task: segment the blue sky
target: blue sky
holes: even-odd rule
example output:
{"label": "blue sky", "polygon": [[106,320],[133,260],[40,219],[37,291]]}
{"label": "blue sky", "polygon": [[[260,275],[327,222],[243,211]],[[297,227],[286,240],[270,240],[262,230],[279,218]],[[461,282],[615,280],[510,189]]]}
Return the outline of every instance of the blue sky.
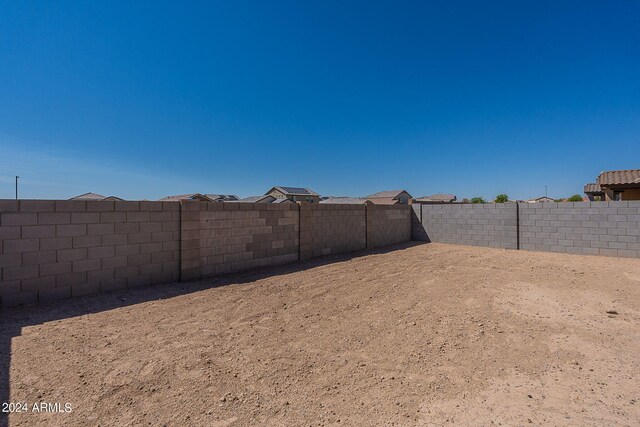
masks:
{"label": "blue sky", "polygon": [[445,191],[464,197],[509,194],[513,199],[543,195],[545,184],[554,198],[577,193],[602,170],[640,168],[640,1],[414,1],[326,1],[84,2],[0,1],[0,198],[14,198],[13,176],[20,174],[22,198],[66,198],[89,191],[135,199],[155,199],[165,195],[192,192],[261,194],[274,185],[308,186],[324,195],[363,195],[386,189],[406,188],[415,197]]}

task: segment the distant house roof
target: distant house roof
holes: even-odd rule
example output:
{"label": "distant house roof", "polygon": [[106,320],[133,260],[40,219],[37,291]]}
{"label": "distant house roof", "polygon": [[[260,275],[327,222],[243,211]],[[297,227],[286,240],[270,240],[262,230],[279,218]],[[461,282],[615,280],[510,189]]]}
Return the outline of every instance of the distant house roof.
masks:
{"label": "distant house roof", "polygon": [[367,199],[362,198],[350,197],[327,197],[320,201],[320,203],[329,204],[365,204],[368,202]]}
{"label": "distant house roof", "polygon": [[256,196],[252,196],[242,199],[234,201],[240,203],[263,203],[268,204],[275,203],[273,204],[288,203],[296,203],[291,200],[286,198],[277,198],[267,194],[268,195]]}
{"label": "distant house roof", "polygon": [[405,190],[385,190],[387,191],[383,191],[379,192],[366,196],[367,199],[376,198],[392,198],[394,199],[400,196],[403,192],[408,194],[410,198],[411,197],[409,193]]}
{"label": "distant house roof", "polygon": [[609,171],[601,172],[597,179],[597,182],[600,186],[617,185],[640,184],[640,169],[633,170],[625,170]]}
{"label": "distant house roof", "polygon": [[296,203],[291,200],[286,198],[275,198],[271,203],[275,204],[288,203]]}
{"label": "distant house roof", "polygon": [[233,201],[237,201],[238,197],[234,195],[207,194],[196,193],[189,193],[187,194],[168,196],[158,200],[161,201],[171,201],[192,200],[196,200],[214,202]]}
{"label": "distant house roof", "polygon": [[268,195],[260,195],[258,196],[252,196],[248,197],[238,200],[237,201],[241,203],[270,203],[274,201],[276,199],[272,196]]}
{"label": "distant house roof", "polygon": [[528,200],[529,203],[533,203],[538,202],[538,203],[543,202],[552,202],[556,201],[554,199],[547,196],[542,196],[537,198],[531,199]]}
{"label": "distant house roof", "polygon": [[456,196],[452,194],[433,194],[435,195],[425,196],[415,199],[417,202],[436,203],[449,203],[453,202],[457,200]]}
{"label": "distant house roof", "polygon": [[90,193],[85,193],[71,198],[68,200],[102,200],[106,197],[104,196],[96,193],[88,192]]}
{"label": "distant house roof", "polygon": [[215,201],[237,201],[239,200],[238,196],[234,195],[226,194],[210,194],[208,193],[204,195]]}
{"label": "distant house roof", "polygon": [[394,198],[388,198],[381,197],[377,198],[367,198],[366,200],[374,204],[379,205],[393,205],[400,204],[400,201]]}
{"label": "distant house roof", "polygon": [[104,196],[100,194],[89,192],[90,193],[85,193],[71,198],[68,200],[82,200],[91,201],[95,200],[100,201],[120,201],[124,200],[120,198],[115,196]]}
{"label": "distant house roof", "polygon": [[587,194],[594,193],[603,193],[603,191],[599,184],[593,183],[589,183],[584,185],[584,193],[589,193]]}
{"label": "distant house roof", "polygon": [[270,189],[266,194],[268,194],[276,190],[288,196],[319,196],[319,194],[308,188],[296,187],[291,187],[275,186]]}
{"label": "distant house roof", "polygon": [[169,196],[159,199],[159,201],[173,201],[190,200],[213,201],[206,196],[202,194],[198,193],[188,193],[190,194],[175,195]]}

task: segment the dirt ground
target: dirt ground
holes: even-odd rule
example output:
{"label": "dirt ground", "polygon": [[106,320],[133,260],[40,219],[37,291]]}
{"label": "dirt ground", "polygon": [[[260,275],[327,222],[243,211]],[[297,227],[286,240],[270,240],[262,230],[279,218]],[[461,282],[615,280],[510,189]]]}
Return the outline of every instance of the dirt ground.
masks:
{"label": "dirt ground", "polygon": [[173,284],[90,297],[35,307],[6,310],[1,314],[3,399],[13,402],[54,402],[72,404],[71,413],[12,413],[8,419],[10,425],[161,425],[238,426],[395,425],[399,426],[460,425],[638,425],[640,417],[640,260],[502,250],[438,244],[400,246],[397,250],[354,257],[335,257],[188,284]]}

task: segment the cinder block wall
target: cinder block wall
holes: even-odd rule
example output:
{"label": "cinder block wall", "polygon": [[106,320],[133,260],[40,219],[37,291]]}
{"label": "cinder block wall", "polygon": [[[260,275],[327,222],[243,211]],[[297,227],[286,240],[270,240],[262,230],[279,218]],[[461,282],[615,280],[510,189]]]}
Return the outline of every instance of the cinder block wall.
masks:
{"label": "cinder block wall", "polygon": [[380,205],[367,205],[367,247],[373,248],[395,244],[411,240],[412,232],[412,226],[411,219],[412,211],[411,206],[405,205],[394,205],[390,206]]}
{"label": "cinder block wall", "polygon": [[357,205],[285,204],[211,203],[195,201],[171,202],[140,202],[0,200],[0,296],[3,306],[65,298],[123,288],[181,280],[185,281],[262,266],[286,263],[313,257],[381,246],[411,240],[410,208],[406,206],[381,207]]}
{"label": "cinder block wall", "polygon": [[298,260],[299,218],[298,205],[293,203],[273,204],[231,203],[211,203],[185,200],[182,204],[182,240],[181,245],[182,281],[191,280],[231,272],[239,271],[255,267],[286,263]]}
{"label": "cinder block wall", "polygon": [[179,241],[180,207],[178,203],[149,202],[61,201],[33,200],[13,201],[1,200],[0,205],[0,296],[4,306],[63,298],[134,286],[175,281],[179,276]]}
{"label": "cinder block wall", "polygon": [[[517,203],[505,203],[503,204],[424,204],[420,206],[414,205],[412,233],[419,240],[446,243],[503,248],[510,249],[517,249]],[[416,224],[417,214],[421,209],[421,224]]]}
{"label": "cinder block wall", "polygon": [[640,201],[621,202],[593,202],[520,204],[520,249],[559,252],[628,257],[640,257]]}
{"label": "cinder block wall", "polygon": [[422,204],[413,204],[411,207],[411,240],[415,241],[419,241],[430,242],[424,226],[422,223]]}
{"label": "cinder block wall", "polygon": [[304,204],[303,209],[308,208],[310,212],[309,222],[307,226],[311,231],[310,236],[310,257],[317,257],[325,255],[343,253],[367,248],[366,213],[365,205],[309,204]]}

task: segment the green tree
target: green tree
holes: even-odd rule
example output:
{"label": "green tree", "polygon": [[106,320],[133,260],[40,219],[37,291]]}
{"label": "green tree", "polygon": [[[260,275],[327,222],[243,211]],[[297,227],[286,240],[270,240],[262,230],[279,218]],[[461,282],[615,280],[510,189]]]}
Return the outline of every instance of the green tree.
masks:
{"label": "green tree", "polygon": [[579,202],[583,201],[582,195],[576,194],[574,195],[573,195],[566,200],[569,202]]}
{"label": "green tree", "polygon": [[483,204],[487,202],[481,197],[474,197],[471,199],[471,203],[474,204]]}
{"label": "green tree", "polygon": [[463,203],[467,204],[472,202],[467,198],[463,198],[462,203]]}
{"label": "green tree", "polygon": [[497,195],[494,201],[496,202],[494,203],[504,203],[508,201],[509,200],[508,195],[504,194],[501,194]]}

